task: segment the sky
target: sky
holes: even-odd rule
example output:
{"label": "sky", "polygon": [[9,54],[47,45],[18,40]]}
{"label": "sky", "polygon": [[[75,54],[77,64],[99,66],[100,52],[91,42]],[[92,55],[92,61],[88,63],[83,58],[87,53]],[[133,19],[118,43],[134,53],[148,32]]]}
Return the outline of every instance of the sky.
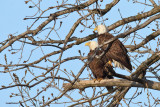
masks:
{"label": "sky", "polygon": [[[10,0],[1,0],[0,3],[0,14],[1,12],[0,22],[1,26],[0,27],[0,36],[1,40],[3,40],[7,39],[9,34],[18,34],[24,32],[26,30],[27,22],[23,21],[23,19],[26,15],[30,13],[31,11],[32,10],[28,9],[27,5],[25,5],[23,0],[16,1]],[[14,101],[9,97],[11,93],[16,92],[17,88],[13,88],[15,89],[4,90],[0,91],[1,98],[0,99],[0,105],[3,107],[16,107],[18,106],[13,104],[11,105],[5,103],[9,101]],[[7,78],[8,74],[2,74],[1,72],[0,76],[1,74],[0,79],[1,77],[0,85],[5,84],[3,83],[8,83],[8,82],[10,79],[10,77]],[[2,57],[3,51],[1,54],[1,59]]]}
{"label": "sky", "polygon": [[[0,11],[1,15],[0,20],[0,36],[1,40],[0,41],[3,40],[7,39],[9,34],[12,34],[17,35],[26,31],[27,27],[31,25],[33,21],[34,20],[22,20],[27,16],[33,16],[36,11],[27,7],[32,4],[25,4],[23,0],[1,0],[0,3]],[[120,8],[122,16],[125,17],[129,17],[129,16],[137,14],[139,8],[140,9],[145,7],[140,6],[142,5],[133,5],[126,9],[125,6],[128,6],[132,3],[128,3],[127,0],[124,0],[118,4],[116,8],[113,8],[111,12],[107,13],[104,17],[105,18],[109,18],[109,20],[105,23],[107,26],[121,19],[120,16],[117,16],[118,12],[118,8]],[[16,107],[18,106],[13,104],[11,105],[5,103],[7,102],[18,101],[18,98],[11,98],[9,97],[12,92],[16,92],[18,88],[10,88],[12,89],[2,90],[0,91],[0,95],[4,97],[0,97],[0,105],[3,107]],[[73,17],[70,17],[64,20],[63,21],[63,22],[65,26],[62,26],[62,30],[58,31],[59,34],[61,39],[65,38],[66,31],[68,34],[69,29],[71,28],[73,23],[77,20],[77,16]],[[79,46],[75,46],[72,54],[69,52],[64,54],[63,58],[65,58],[69,56],[77,55],[79,48],[86,56],[89,50],[88,47],[84,47],[84,43]],[[68,70],[77,71],[83,66],[83,63],[79,64],[76,61],[71,62],[76,64],[63,64],[63,68],[68,68]],[[82,37],[86,36],[87,35],[92,34],[93,30],[94,29],[88,29],[83,32],[84,33],[80,33],[79,34],[80,30],[76,30],[73,36]],[[8,83],[8,81],[11,81],[10,78],[6,78],[8,74],[2,74],[1,72],[0,77],[0,85]],[[47,3],[41,7],[43,8],[41,9],[45,9],[49,6],[51,6],[54,1],[50,0],[48,1],[42,1]],[[148,31],[144,30],[138,32],[141,33],[143,32],[144,37],[151,33],[153,31]],[[38,57],[37,54],[39,54],[39,51],[35,51],[35,52],[32,57],[32,58],[36,58],[32,60],[34,60]],[[147,98],[146,94],[144,96],[141,96],[136,99],[137,101],[142,99],[143,97]],[[13,58],[16,60],[18,58],[16,57],[8,57],[8,60],[13,60]],[[4,53],[8,50],[7,48],[4,52],[0,53],[0,57],[3,57]],[[45,53],[49,53],[51,50],[46,48],[45,51],[48,51]],[[82,77],[86,75],[85,73],[89,73],[86,70],[84,74],[83,72]],[[134,92],[134,89],[135,88],[131,89],[129,93]],[[0,61],[0,63],[4,63],[4,59]],[[15,45],[17,45],[18,44],[14,43],[15,47],[20,47]],[[80,27],[79,25],[78,29],[82,29],[81,25]],[[22,73],[18,75],[24,75],[24,71]],[[34,29],[40,22],[33,27]],[[153,93],[155,97],[159,96]],[[147,10],[152,9],[150,8],[145,8]],[[30,54],[26,52],[24,55]],[[49,16],[49,13],[44,14]],[[125,71],[121,71],[123,72],[128,75]],[[131,95],[127,94],[128,98]],[[106,1],[109,3],[111,0]],[[58,23],[62,20],[60,20],[56,23]],[[138,43],[141,41],[135,41]],[[140,60],[141,63],[144,60]],[[144,102],[147,101],[145,98]],[[144,91],[143,93],[144,93],[148,91]],[[114,15],[112,12],[115,12]],[[1,68],[0,68],[1,71],[3,69]],[[154,92],[158,92],[156,91],[151,91]],[[118,7],[119,4],[120,7]],[[30,48],[28,47],[27,47],[25,48]],[[41,22],[43,21],[42,19]]]}

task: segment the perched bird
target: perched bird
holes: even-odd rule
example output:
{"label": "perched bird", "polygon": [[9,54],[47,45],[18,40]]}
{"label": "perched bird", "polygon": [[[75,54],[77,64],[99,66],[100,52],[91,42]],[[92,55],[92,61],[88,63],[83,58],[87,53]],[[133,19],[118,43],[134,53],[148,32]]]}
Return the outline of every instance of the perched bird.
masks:
{"label": "perched bird", "polygon": [[[109,49],[106,53],[105,55],[109,60],[108,62],[111,66],[113,61],[115,67],[118,67],[122,69],[125,69],[130,72],[132,71],[132,66],[130,60],[130,59],[127,53],[128,53],[127,49],[126,49],[122,43],[122,42],[117,39],[118,40],[113,41],[110,45]],[[106,26],[101,24],[102,25],[98,25],[94,30],[95,32],[97,29],[98,33],[98,44],[100,45],[103,45],[103,46],[102,46],[102,50],[105,50],[108,46],[108,44],[106,44],[104,45],[103,44],[109,40],[110,39],[114,37],[113,35],[107,32],[107,30]]]}
{"label": "perched bird", "polygon": [[[113,79],[112,74],[111,76],[111,72],[114,72],[113,67],[108,64],[105,63],[102,59],[102,58],[106,57],[104,56],[101,58],[94,57],[93,59],[93,56],[96,52],[96,55],[99,55],[104,51],[98,50],[95,49],[98,47],[98,43],[95,41],[89,41],[91,42],[87,42],[85,45],[85,46],[89,46],[90,50],[90,52],[88,54],[88,59],[89,61],[92,60],[89,64],[89,68],[90,68],[93,74],[96,79],[93,80],[96,80],[101,81],[103,79]],[[111,87],[106,87],[109,92],[111,92],[113,89],[112,85]],[[106,58],[105,58],[106,60],[108,59]],[[106,62],[108,62],[107,60]]]}

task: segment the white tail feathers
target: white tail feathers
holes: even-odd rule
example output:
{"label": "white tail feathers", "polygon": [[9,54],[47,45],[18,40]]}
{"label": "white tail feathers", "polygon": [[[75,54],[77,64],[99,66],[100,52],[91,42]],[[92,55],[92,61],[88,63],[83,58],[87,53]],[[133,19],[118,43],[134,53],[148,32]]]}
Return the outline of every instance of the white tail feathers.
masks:
{"label": "white tail feathers", "polygon": [[113,59],[114,66],[119,68],[124,69],[131,73],[131,71],[127,68],[118,62],[114,60]]}

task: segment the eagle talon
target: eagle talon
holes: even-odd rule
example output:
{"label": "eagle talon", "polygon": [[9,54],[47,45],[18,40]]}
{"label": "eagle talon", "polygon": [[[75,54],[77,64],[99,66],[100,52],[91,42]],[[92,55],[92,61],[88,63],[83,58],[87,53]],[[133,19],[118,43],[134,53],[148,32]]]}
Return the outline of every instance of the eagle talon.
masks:
{"label": "eagle talon", "polygon": [[108,65],[113,66],[112,63],[112,61],[108,61],[107,64],[110,64]]}
{"label": "eagle talon", "polygon": [[97,78],[97,81],[99,82],[104,79],[102,78]]}
{"label": "eagle talon", "polygon": [[98,79],[93,79],[95,83],[95,81],[101,82],[100,81],[104,79],[102,78],[96,78]]}
{"label": "eagle talon", "polygon": [[94,80],[94,84],[97,79],[92,79]]}

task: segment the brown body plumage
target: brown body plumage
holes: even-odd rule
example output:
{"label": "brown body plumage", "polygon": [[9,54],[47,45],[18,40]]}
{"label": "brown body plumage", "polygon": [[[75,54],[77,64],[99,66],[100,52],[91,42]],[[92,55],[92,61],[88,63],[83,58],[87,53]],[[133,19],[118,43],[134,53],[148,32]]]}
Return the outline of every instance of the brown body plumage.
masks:
{"label": "brown body plumage", "polygon": [[[106,53],[106,57],[112,61],[114,61],[112,62],[116,61],[121,64],[121,65],[125,67],[129,70],[132,71],[132,66],[130,62],[130,59],[127,54],[128,51],[127,50],[121,42],[117,39],[117,41],[116,39],[113,43],[112,42],[110,47],[109,49]],[[112,34],[108,33],[103,33],[105,34],[100,34],[98,37],[98,43],[99,45],[103,44],[110,39],[114,37]],[[102,49],[105,50],[108,46],[107,44],[103,46]]]}
{"label": "brown body plumage", "polygon": [[99,25],[93,30],[97,30],[98,32],[98,43],[99,45],[103,45],[105,46],[102,46],[102,50],[104,50],[108,49],[108,50],[105,55],[106,55],[106,57],[110,60],[109,63],[110,65],[112,61],[113,62],[115,67],[118,67],[122,69],[125,69],[130,72],[132,71],[132,66],[130,62],[130,59],[127,53],[127,49],[124,46],[118,39],[108,44],[104,45],[104,43],[108,41],[109,40],[114,37],[113,35],[107,32],[107,27],[106,29],[105,25],[101,25],[103,24]]}
{"label": "brown body plumage", "polygon": [[[101,78],[105,79],[106,78],[111,79],[114,77],[112,77],[110,72],[113,72],[114,71],[111,65],[110,67],[108,64],[104,63],[105,62],[101,59],[104,59],[105,56],[103,57],[100,59],[101,58],[96,58],[96,57],[90,62],[89,67],[91,70],[95,78]],[[90,61],[93,55],[94,55],[95,51],[93,50],[94,51],[90,51],[88,54],[88,58]],[[97,52],[97,55],[100,55],[101,53],[102,52]]]}
{"label": "brown body plumage", "polygon": [[[105,56],[104,56],[100,58],[95,57],[93,58],[94,53],[95,55],[95,48],[94,50],[90,50],[90,52],[88,54],[88,60],[92,60],[89,64],[89,68],[90,68],[94,76],[97,80],[102,79],[113,79],[112,73],[110,72],[114,72],[114,71],[111,65],[108,64],[103,61],[102,59],[104,59],[104,58],[107,60],[107,57],[106,59]],[[112,85],[111,87],[106,87],[109,92],[111,92],[113,89]],[[96,55],[100,55],[103,51],[98,50],[98,52],[96,52]],[[90,45],[89,43],[88,47]],[[109,61],[106,61],[107,62]]]}

